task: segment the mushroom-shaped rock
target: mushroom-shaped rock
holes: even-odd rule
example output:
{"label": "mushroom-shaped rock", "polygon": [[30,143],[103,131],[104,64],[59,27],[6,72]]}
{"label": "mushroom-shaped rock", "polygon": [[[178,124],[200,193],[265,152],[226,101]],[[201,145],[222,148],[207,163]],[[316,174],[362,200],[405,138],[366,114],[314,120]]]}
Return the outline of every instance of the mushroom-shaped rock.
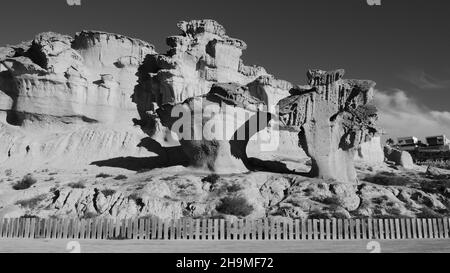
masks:
{"label": "mushroom-shaped rock", "polygon": [[176,105],[190,98],[207,94],[215,83],[223,83],[234,82],[240,85],[246,85],[252,83],[248,88],[251,95],[263,101],[268,105],[275,106],[278,101],[289,94],[288,92],[292,85],[288,82],[275,79],[272,75],[268,74],[264,68],[257,66],[245,66],[241,58],[242,53],[247,47],[245,42],[228,36],[224,27],[214,20],[193,20],[177,23],[181,33],[167,38],[168,52],[164,54],[149,54],[145,60],[139,71],[139,84],[134,91],[133,100],[137,105],[142,122],[141,128],[146,131],[155,133],[151,137],[158,139],[161,134],[159,121],[154,119],[156,110],[166,104]]}
{"label": "mushroom-shaped rock", "polygon": [[363,142],[370,139],[377,131],[375,124],[377,117],[376,107],[370,104],[373,97],[375,82],[364,80],[343,80],[344,70],[340,69],[332,71],[311,70],[307,73],[309,85],[300,87],[290,96],[278,102],[281,125],[283,129],[299,131],[299,143],[312,161],[311,175],[326,179],[332,179],[344,182],[356,182],[356,173],[353,161],[358,147]]}
{"label": "mushroom-shaped rock", "polygon": [[233,83],[214,84],[208,94],[188,99],[184,102],[179,104],[162,106],[157,112],[163,125],[169,128],[176,134],[183,149],[189,158],[191,166],[205,169],[217,173],[236,173],[248,171],[248,160],[246,152],[246,147],[250,138],[259,131],[267,127],[270,116],[264,109],[264,103],[249,94],[248,87]]}

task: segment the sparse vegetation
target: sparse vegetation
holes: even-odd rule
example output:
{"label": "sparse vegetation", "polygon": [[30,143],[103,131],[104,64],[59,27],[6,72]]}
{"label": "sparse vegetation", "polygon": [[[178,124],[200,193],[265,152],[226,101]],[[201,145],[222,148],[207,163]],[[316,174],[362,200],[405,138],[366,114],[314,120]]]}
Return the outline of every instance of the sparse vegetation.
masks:
{"label": "sparse vegetation", "polygon": [[450,170],[450,160],[425,160],[427,161],[418,162],[419,166],[420,165],[430,166],[442,169]]}
{"label": "sparse vegetation", "polygon": [[85,185],[83,181],[79,181],[77,182],[69,183],[68,186],[74,189],[81,189],[85,188]]}
{"label": "sparse vegetation", "polygon": [[22,190],[30,188],[33,185],[37,183],[37,180],[30,174],[28,174],[24,176],[21,181],[18,181],[17,183],[13,185],[13,189],[16,190]]}
{"label": "sparse vegetation", "polygon": [[34,218],[39,219],[39,217],[35,215],[29,214],[25,214],[19,218]]}
{"label": "sparse vegetation", "polygon": [[227,187],[227,189],[228,192],[237,192],[241,190],[242,188],[242,186],[238,184],[234,184]]}
{"label": "sparse vegetation", "polygon": [[219,204],[216,208],[216,210],[221,213],[244,217],[249,215],[253,210],[253,206],[249,204],[248,203],[246,199],[242,197],[226,197],[221,200],[220,206]]}
{"label": "sparse vegetation", "polygon": [[101,193],[106,197],[114,195],[116,192],[116,190],[110,189],[105,189],[101,190]]}
{"label": "sparse vegetation", "polygon": [[11,169],[6,169],[5,172],[5,176],[11,176],[13,172],[12,171]]}
{"label": "sparse vegetation", "polygon": [[140,206],[141,208],[145,206],[145,202],[144,204],[142,197],[137,193],[132,193],[132,194],[128,196],[128,198],[134,201],[135,201],[136,205]]}
{"label": "sparse vegetation", "polygon": [[112,175],[104,173],[101,173],[97,175],[96,178],[107,178],[112,177]]}
{"label": "sparse vegetation", "polygon": [[32,198],[24,200],[20,200],[15,203],[15,204],[20,206],[24,208],[28,208],[30,209],[34,208],[41,202],[47,198],[47,196],[46,194],[42,194]]}
{"label": "sparse vegetation", "polygon": [[442,217],[442,215],[429,208],[424,206],[420,209],[420,213],[418,213],[415,215],[419,218],[433,218]]}
{"label": "sparse vegetation", "polygon": [[89,219],[96,218],[98,215],[98,213],[92,212],[88,212],[84,214],[82,218],[83,219]]}
{"label": "sparse vegetation", "polygon": [[379,205],[380,205],[384,203],[388,200],[390,199],[386,196],[380,196],[378,197],[373,197],[371,200],[374,204]]}
{"label": "sparse vegetation", "polygon": [[211,174],[205,177],[200,181],[204,182],[208,182],[212,184],[215,184],[220,178],[220,176],[216,174]]}
{"label": "sparse vegetation", "polygon": [[128,177],[124,175],[118,175],[113,179],[116,180],[126,180]]}
{"label": "sparse vegetation", "polygon": [[174,175],[176,176],[172,176],[160,178],[160,180],[165,181],[172,181],[178,178],[178,176]]}
{"label": "sparse vegetation", "polygon": [[331,196],[333,197],[328,197],[323,200],[322,203],[329,205],[339,205],[340,203],[340,199],[336,196]]}

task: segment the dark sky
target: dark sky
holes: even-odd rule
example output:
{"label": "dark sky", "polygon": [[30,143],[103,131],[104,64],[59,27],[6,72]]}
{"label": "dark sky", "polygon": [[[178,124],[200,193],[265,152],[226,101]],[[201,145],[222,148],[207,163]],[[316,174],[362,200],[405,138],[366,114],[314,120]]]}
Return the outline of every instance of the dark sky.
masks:
{"label": "dark sky", "polygon": [[175,23],[180,20],[208,18],[217,20],[224,25],[229,36],[243,40],[249,45],[243,57],[245,63],[262,65],[271,73],[278,77],[299,84],[305,83],[307,68],[320,68],[325,69],[346,68],[348,78],[372,79],[377,82],[379,90],[401,89],[424,106],[437,111],[449,111],[450,89],[450,0],[381,0],[381,6],[369,6],[365,0],[238,0],[184,0],[82,0],[81,7],[68,6],[65,0],[1,0],[0,33],[0,45],[17,43],[23,40],[30,40],[37,33],[49,30],[72,35],[76,32],[85,29],[105,30],[143,39],[155,45],[158,52],[166,52],[165,37],[179,33]]}

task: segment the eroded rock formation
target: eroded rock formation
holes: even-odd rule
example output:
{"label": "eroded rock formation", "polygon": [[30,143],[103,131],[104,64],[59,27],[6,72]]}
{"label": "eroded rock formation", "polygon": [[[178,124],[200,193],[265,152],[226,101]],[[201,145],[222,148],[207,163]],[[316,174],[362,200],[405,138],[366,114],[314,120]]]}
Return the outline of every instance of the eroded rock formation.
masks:
{"label": "eroded rock formation", "polygon": [[[177,133],[182,147],[189,158],[192,166],[203,168],[218,173],[235,173],[248,171],[248,158],[246,150],[249,139],[259,131],[267,127],[271,115],[265,111],[264,103],[250,94],[247,87],[234,83],[214,84],[208,94],[191,98],[174,106],[167,104],[158,109],[158,114],[164,126]],[[180,113],[180,116],[171,117],[175,107],[175,112]]]}
{"label": "eroded rock formation", "polygon": [[386,160],[394,163],[394,164],[398,165],[407,169],[411,169],[415,167],[414,166],[413,160],[411,154],[406,151],[402,151],[391,147],[389,146],[385,146],[384,149],[384,153]]}
{"label": "eroded rock formation", "polygon": [[264,68],[256,66],[245,66],[241,58],[242,52],[248,47],[243,41],[227,36],[224,27],[213,20],[195,20],[187,22],[183,21],[177,24],[182,34],[166,38],[170,48],[166,54],[157,54],[149,55],[145,61],[140,71],[140,85],[135,89],[134,101],[137,105],[141,116],[140,124],[144,130],[158,138],[158,134],[166,134],[165,130],[160,126],[158,117],[155,113],[158,108],[166,104],[174,105],[190,98],[207,94],[215,83],[227,83],[232,82],[242,85],[248,85],[248,90],[251,95],[261,100],[268,105],[275,105],[282,98],[288,95],[288,91],[293,87],[291,83],[281,80],[275,79],[272,75],[268,74]]}
{"label": "eroded rock formation", "polygon": [[21,166],[25,160],[30,168],[39,164],[62,165],[68,167],[88,164],[93,161],[112,158],[116,156],[128,156],[141,154],[141,149],[136,146],[145,135],[137,128],[132,128],[131,119],[138,117],[136,106],[130,99],[138,79],[136,73],[145,56],[154,52],[154,47],[148,43],[121,35],[96,31],[83,31],[72,37],[51,32],[39,33],[32,41],[13,46],[2,47],[0,52],[0,161],[5,166]]}
{"label": "eroded rock formation", "polygon": [[48,118],[81,119],[90,121],[109,122],[129,121],[136,113],[135,106],[130,99],[137,80],[136,74],[138,67],[146,55],[154,52],[153,46],[142,41],[115,34],[91,31],[82,31],[73,38],[69,36],[48,32],[39,34],[27,47],[9,47],[3,50],[8,52],[0,58],[1,75],[0,80],[0,92],[3,98],[7,97],[0,110],[9,112],[8,120],[20,125],[25,121]]}
{"label": "eroded rock formation", "polygon": [[363,80],[343,80],[344,71],[343,69],[328,72],[319,70],[308,70],[308,85],[292,91],[293,95],[283,99],[278,103],[279,107],[281,124],[287,129],[299,131],[299,143],[312,160],[311,175],[326,179],[333,179],[345,182],[356,182],[356,174],[353,162],[356,150],[361,143],[367,140],[377,132],[375,125],[377,116],[375,107],[370,104],[373,96],[375,82]]}

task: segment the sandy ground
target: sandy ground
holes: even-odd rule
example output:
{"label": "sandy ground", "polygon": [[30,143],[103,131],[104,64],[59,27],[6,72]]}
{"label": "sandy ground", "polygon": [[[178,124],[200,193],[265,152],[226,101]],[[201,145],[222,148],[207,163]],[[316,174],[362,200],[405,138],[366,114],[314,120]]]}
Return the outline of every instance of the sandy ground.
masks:
{"label": "sandy ground", "polygon": [[[450,253],[450,239],[440,239],[438,240],[380,240],[375,242],[366,240],[318,241],[200,241],[178,240],[177,241],[155,240],[150,241],[140,240],[125,240],[119,241],[97,240],[79,240],[80,252],[110,252],[159,253],[226,253],[228,252],[243,253],[330,253],[355,252],[360,253],[370,253],[377,250],[382,253],[406,253],[410,252],[415,253],[419,252],[432,253],[438,253],[443,252]],[[53,253],[68,253],[74,250],[70,240],[37,240],[15,239],[0,239],[0,252],[24,252]]]}

